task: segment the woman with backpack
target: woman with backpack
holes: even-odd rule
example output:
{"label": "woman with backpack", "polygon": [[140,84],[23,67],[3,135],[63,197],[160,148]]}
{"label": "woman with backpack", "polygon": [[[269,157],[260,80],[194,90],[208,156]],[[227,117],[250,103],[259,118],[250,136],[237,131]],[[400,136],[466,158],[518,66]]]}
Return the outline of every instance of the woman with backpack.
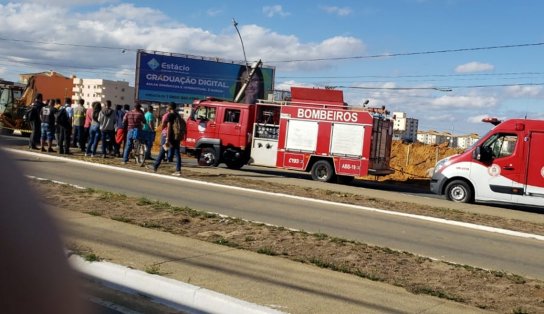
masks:
{"label": "woman with backpack", "polygon": [[166,123],[162,123],[161,139],[161,143],[159,155],[155,160],[152,171],[156,172],[162,161],[167,151],[170,150],[176,159],[175,172],[171,175],[177,176],[181,176],[181,166],[180,143],[185,133],[185,122],[176,111],[176,104],[172,102],[168,106],[168,115],[166,118]]}

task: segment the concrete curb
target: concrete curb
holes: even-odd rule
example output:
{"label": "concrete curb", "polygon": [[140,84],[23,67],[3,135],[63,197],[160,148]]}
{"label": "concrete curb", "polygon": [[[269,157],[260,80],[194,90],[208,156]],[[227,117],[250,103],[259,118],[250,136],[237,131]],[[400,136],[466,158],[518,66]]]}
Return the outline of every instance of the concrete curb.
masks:
{"label": "concrete curb", "polygon": [[260,313],[265,314],[274,314],[285,313],[267,307],[251,303],[196,286],[157,275],[152,275],[139,270],[131,269],[127,267],[107,262],[88,262],[79,256],[73,255],[68,258],[70,264],[79,272],[104,282],[106,285],[129,293],[143,295],[150,298],[154,302],[159,303],[178,310],[193,313],[223,313],[254,314]]}

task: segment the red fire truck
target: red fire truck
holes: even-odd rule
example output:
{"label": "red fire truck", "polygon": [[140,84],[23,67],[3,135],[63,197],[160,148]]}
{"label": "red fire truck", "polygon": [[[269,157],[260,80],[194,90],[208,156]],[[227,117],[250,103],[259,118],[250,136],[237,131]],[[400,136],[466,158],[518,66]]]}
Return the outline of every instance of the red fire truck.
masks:
{"label": "red fire truck", "polygon": [[484,119],[484,121],[496,125],[489,133],[481,138],[477,143],[460,155],[454,155],[439,161],[435,167],[430,186],[432,192],[440,195],[445,194],[448,199],[457,202],[485,201],[544,206],[544,120],[513,119],[502,122],[497,119]]}
{"label": "red fire truck", "polygon": [[216,166],[223,161],[229,168],[239,168],[246,164],[280,168],[310,172],[314,180],[328,182],[334,180],[346,183],[356,177],[368,175],[385,175],[393,172],[389,167],[393,122],[387,116],[387,111],[383,108],[352,109],[344,102],[342,91],[338,90],[292,87],[290,101],[260,101],[256,104],[245,104],[214,99],[198,100],[193,103],[192,113],[187,121],[187,135],[182,144],[186,147],[187,152],[196,156],[200,165]]}

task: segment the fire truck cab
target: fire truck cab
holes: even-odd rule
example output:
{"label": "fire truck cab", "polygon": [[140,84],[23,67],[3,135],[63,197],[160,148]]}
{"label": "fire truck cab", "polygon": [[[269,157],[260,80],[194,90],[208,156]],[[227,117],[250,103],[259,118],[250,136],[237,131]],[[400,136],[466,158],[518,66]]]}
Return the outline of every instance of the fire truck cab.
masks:
{"label": "fire truck cab", "polygon": [[194,102],[191,114],[187,121],[187,135],[183,143],[188,151],[197,157],[199,165],[204,166],[217,166],[221,162],[225,162],[229,168],[239,168],[246,164],[249,158],[249,151],[255,111],[255,106],[247,104],[228,102],[211,98],[204,100],[198,100]]}
{"label": "fire truck cab", "polygon": [[440,161],[436,164],[431,181],[430,190],[436,194],[443,195],[455,202],[464,202],[481,201],[544,206],[544,120],[512,119],[503,122],[495,121],[496,126],[486,135],[481,138],[477,143],[460,155],[451,156]]}

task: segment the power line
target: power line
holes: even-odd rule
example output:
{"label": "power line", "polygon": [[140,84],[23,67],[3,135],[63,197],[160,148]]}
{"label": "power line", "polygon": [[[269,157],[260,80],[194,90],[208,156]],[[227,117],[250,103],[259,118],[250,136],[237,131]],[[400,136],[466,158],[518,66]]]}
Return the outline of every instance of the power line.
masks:
{"label": "power line", "polygon": [[[307,62],[328,61],[358,59],[382,58],[387,57],[409,56],[434,54],[449,53],[484,50],[505,49],[513,48],[532,47],[543,46],[544,42],[538,42],[534,43],[513,44],[479,47],[449,49],[399,53],[388,53],[372,55],[338,57],[323,58],[303,59],[281,60],[272,60],[266,62],[273,63]],[[11,38],[0,37],[0,41],[6,41],[30,43],[38,43],[42,44],[66,46],[89,48],[128,51],[137,51],[137,49],[123,47],[103,46],[98,45],[78,44],[55,42],[51,42],[32,40],[13,39]]]}
{"label": "power line", "polygon": [[374,90],[388,90],[392,91],[415,90],[430,90],[443,91],[448,92],[454,89],[475,88],[481,88],[504,87],[527,86],[544,86],[544,83],[518,83],[514,84],[500,84],[478,85],[463,85],[453,86],[431,87],[383,87],[361,86],[332,86],[338,88],[351,89]]}
{"label": "power line", "polygon": [[124,47],[102,46],[97,45],[75,44],[70,43],[50,42],[34,40],[28,40],[16,39],[0,37],[0,40],[3,41],[20,42],[27,43],[53,45],[65,46],[78,47],[87,48],[104,49],[124,51],[137,51],[137,49],[126,48]]}
{"label": "power line", "polygon": [[451,86],[447,86],[447,88],[451,88],[455,89],[455,88],[459,89],[466,88],[484,88],[501,87],[505,87],[526,86],[544,86],[544,82],[541,82],[537,83],[525,83],[505,84],[500,84],[480,85],[469,85]]}
{"label": "power line", "polygon": [[515,48],[526,47],[543,46],[544,42],[539,42],[537,43],[516,44],[493,46],[478,47],[468,48],[448,49],[440,50],[422,51],[418,52],[396,53],[391,53],[372,55],[359,56],[337,57],[325,58],[305,59],[285,60],[281,60],[267,61],[270,63],[278,63],[301,62],[330,61],[338,60],[361,59],[392,57],[404,56],[425,55],[432,54],[449,53],[469,51],[488,50],[498,49]]}
{"label": "power line", "polygon": [[458,77],[483,76],[503,76],[526,75],[544,75],[544,72],[507,72],[503,73],[475,73],[453,74],[432,74],[410,75],[360,75],[338,76],[277,76],[277,78],[286,79],[306,79],[304,78],[313,79],[332,79],[355,78],[418,78],[437,77],[441,78]]}

